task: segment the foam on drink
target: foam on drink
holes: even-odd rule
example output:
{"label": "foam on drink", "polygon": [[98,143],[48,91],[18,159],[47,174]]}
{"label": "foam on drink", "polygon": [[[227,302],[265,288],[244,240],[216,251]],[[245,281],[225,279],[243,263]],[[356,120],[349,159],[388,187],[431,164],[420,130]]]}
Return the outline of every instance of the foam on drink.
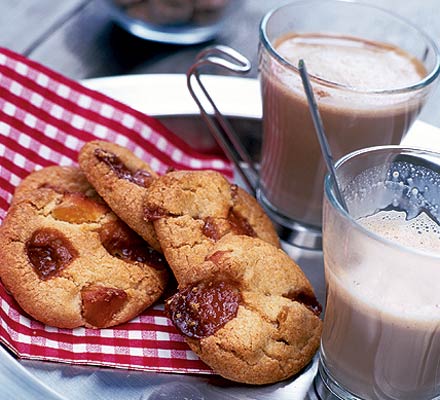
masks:
{"label": "foam on drink", "polygon": [[297,65],[301,58],[306,60],[308,72],[313,75],[323,79],[360,90],[371,90],[375,88],[379,90],[394,89],[417,83],[427,72],[419,61],[398,47],[348,36],[326,35],[317,33],[301,34],[292,33],[279,39],[276,45],[277,51],[293,65]]}
{"label": "foam on drink", "polygon": [[402,246],[409,247],[422,251],[440,254],[440,226],[426,213],[422,212],[412,219],[408,220],[407,213],[391,210],[389,211],[381,211],[369,217],[360,218],[358,222],[367,229],[381,236]]}

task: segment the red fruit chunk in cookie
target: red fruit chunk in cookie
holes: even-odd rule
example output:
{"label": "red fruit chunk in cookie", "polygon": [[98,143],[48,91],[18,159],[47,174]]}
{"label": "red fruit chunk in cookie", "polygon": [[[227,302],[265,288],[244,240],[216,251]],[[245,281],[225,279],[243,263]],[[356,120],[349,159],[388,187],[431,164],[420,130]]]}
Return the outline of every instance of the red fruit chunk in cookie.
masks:
{"label": "red fruit chunk in cookie", "polygon": [[222,327],[229,321],[236,317],[238,308],[242,301],[242,297],[237,285],[229,281],[212,281],[208,282],[203,282],[180,290],[166,302],[166,310],[170,318],[181,333],[189,337],[200,338],[212,335]]}
{"label": "red fruit chunk in cookie", "polygon": [[81,293],[83,318],[91,325],[95,327],[104,327],[112,321],[113,316],[121,310],[127,300],[127,294],[124,290],[96,285],[92,285],[82,289]]}
{"label": "red fruit chunk in cookie", "polygon": [[140,169],[133,171],[128,168],[115,154],[103,149],[97,148],[94,153],[96,158],[101,161],[107,164],[116,175],[121,179],[125,179],[142,187],[147,188],[151,183],[153,179],[154,179],[150,173],[144,170]]}
{"label": "red fruit chunk in cookie", "polygon": [[298,292],[297,291],[293,292],[290,292],[282,296],[284,297],[302,304],[310,310],[317,316],[321,315],[322,309],[321,305],[316,298],[313,293],[307,293],[303,291]]}
{"label": "red fruit chunk in cookie", "polygon": [[207,217],[204,222],[205,222],[202,231],[205,236],[215,241],[217,241],[222,237],[222,233],[218,228],[215,222],[215,219],[211,217]]}
{"label": "red fruit chunk in cookie", "polygon": [[163,255],[153,249],[138,235],[125,224],[120,221],[114,221],[106,224],[99,230],[99,234],[102,244],[109,254],[126,261],[145,263],[158,270],[165,269],[167,264]]}
{"label": "red fruit chunk in cookie", "polygon": [[230,231],[237,235],[244,235],[252,237],[256,237],[257,236],[254,230],[246,218],[243,217],[231,209],[229,212],[226,220],[228,225],[228,229],[226,231],[221,219],[217,219],[210,217],[206,217],[204,220],[204,225],[202,229],[202,233],[207,237],[211,239],[216,242],[222,238],[228,231]]}
{"label": "red fruit chunk in cookie", "polygon": [[51,228],[42,228],[35,231],[26,243],[26,252],[35,272],[37,273],[41,280],[47,280],[59,274],[59,272],[68,266],[78,254],[76,250],[65,236],[58,230]]}
{"label": "red fruit chunk in cookie", "polygon": [[170,214],[164,209],[160,207],[146,207],[144,210],[144,216],[146,221],[155,221],[160,219],[166,216],[170,216]]}
{"label": "red fruit chunk in cookie", "polygon": [[257,237],[256,233],[247,219],[235,212],[231,209],[228,215],[228,221],[231,227],[232,232],[238,235],[244,235],[252,237]]}

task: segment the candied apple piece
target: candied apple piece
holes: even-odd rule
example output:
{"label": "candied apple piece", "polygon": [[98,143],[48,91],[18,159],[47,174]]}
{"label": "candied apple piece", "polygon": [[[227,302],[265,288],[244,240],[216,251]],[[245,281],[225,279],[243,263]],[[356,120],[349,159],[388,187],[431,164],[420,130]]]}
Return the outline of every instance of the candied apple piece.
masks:
{"label": "candied apple piece", "polygon": [[116,154],[100,148],[96,148],[94,152],[95,157],[100,161],[104,162],[116,175],[118,178],[127,180],[139,186],[147,188],[151,183],[154,178],[152,176],[147,170],[140,169],[133,171],[128,168],[120,159]]}
{"label": "candied apple piece", "polygon": [[211,217],[207,217],[204,222],[204,225],[202,229],[202,233],[207,237],[215,241],[217,241],[222,237],[222,233],[216,223],[215,219]]}
{"label": "candied apple piece", "polygon": [[60,203],[52,210],[52,215],[55,219],[67,222],[76,223],[81,224],[79,223],[97,222],[109,209],[103,204],[94,199],[88,197],[84,194],[79,192],[74,192],[72,193],[65,193]]}
{"label": "candied apple piece", "polygon": [[102,244],[109,254],[113,256],[129,262],[138,262],[146,264],[158,270],[164,269],[166,266],[166,262],[164,256],[150,247],[145,241],[125,224],[120,221],[115,221],[105,224],[99,231],[100,239]]}
{"label": "candied apple piece", "polygon": [[214,263],[215,264],[219,264],[221,261],[225,256],[225,254],[230,253],[230,251],[220,250],[218,251],[217,251],[207,258],[205,259],[208,261],[210,261]]}
{"label": "candied apple piece", "polygon": [[124,290],[120,289],[96,285],[90,285],[82,289],[81,293],[83,318],[92,326],[99,328],[107,326],[111,321],[114,315],[119,312],[127,301],[127,294]]}
{"label": "candied apple piece", "polygon": [[317,316],[321,315],[322,310],[322,306],[318,301],[313,293],[309,293],[302,291],[290,291],[282,296],[284,297],[302,304],[310,310]]}
{"label": "candied apple piece", "polygon": [[144,216],[146,221],[149,222],[155,221],[160,219],[169,215],[166,210],[160,207],[150,207],[146,206],[144,210]]}
{"label": "candied apple piece", "polygon": [[244,235],[253,237],[257,236],[254,230],[246,218],[243,217],[231,209],[228,214],[226,221],[219,219],[208,217],[204,219],[204,225],[202,229],[202,233],[207,237],[215,241],[220,240],[226,233],[231,232],[237,235]]}
{"label": "candied apple piece", "polygon": [[211,281],[209,282],[203,282],[181,289],[166,302],[166,311],[174,324],[181,333],[189,337],[200,338],[212,335],[229,321],[236,317],[238,308],[242,301],[242,296],[236,284],[229,281]]}
{"label": "candied apple piece", "polygon": [[231,227],[232,232],[239,235],[244,235],[252,237],[257,237],[256,233],[247,219],[235,212],[231,209],[228,215],[228,221]]}
{"label": "candied apple piece", "polygon": [[35,231],[29,240],[25,244],[28,257],[35,271],[42,280],[47,280],[59,274],[59,272],[68,266],[78,254],[76,250],[67,238],[58,230],[51,228],[42,228]]}

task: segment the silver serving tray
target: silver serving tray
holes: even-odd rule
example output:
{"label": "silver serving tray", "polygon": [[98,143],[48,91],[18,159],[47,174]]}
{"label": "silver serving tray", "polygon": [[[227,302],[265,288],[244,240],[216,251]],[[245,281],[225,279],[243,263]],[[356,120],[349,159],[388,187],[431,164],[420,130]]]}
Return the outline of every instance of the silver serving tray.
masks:
{"label": "silver serving tray", "polygon": [[[317,357],[301,372],[289,380],[272,385],[258,386],[239,385],[216,376],[154,373],[88,366],[81,366],[41,361],[19,360],[0,345],[0,399],[51,399],[138,400],[176,400],[191,399],[198,400],[253,399],[302,400],[315,398],[311,391],[313,379],[317,371]],[[212,149],[216,144],[200,118],[198,107],[187,92],[185,75],[135,75],[88,80],[83,82],[86,86],[100,91],[160,120],[174,132],[200,151]],[[222,113],[227,117],[253,156],[258,161],[261,139],[261,108],[259,86],[256,80],[231,77],[204,76],[204,82]],[[285,249],[304,271],[310,280],[321,303],[325,302],[325,288],[322,253],[318,251],[309,251],[285,245]],[[405,140],[405,144],[421,147],[423,143],[429,144],[429,148],[440,151],[440,130],[418,120]]]}

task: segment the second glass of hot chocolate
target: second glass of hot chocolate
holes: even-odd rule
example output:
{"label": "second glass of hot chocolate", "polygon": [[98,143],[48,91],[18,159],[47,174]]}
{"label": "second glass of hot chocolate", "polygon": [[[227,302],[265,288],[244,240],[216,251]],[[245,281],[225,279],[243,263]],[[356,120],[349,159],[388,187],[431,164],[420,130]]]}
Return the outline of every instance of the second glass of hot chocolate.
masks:
{"label": "second glass of hot chocolate", "polygon": [[420,30],[409,22],[381,9],[363,4],[336,0],[306,0],[291,3],[274,10],[265,16],[260,27],[260,76],[263,106],[263,141],[258,196],[269,215],[290,236],[283,238],[298,246],[316,248],[321,247],[321,229],[323,182],[326,170],[297,67],[299,59],[305,60],[326,133],[335,159],[354,150],[374,145],[399,144],[425,103],[439,72],[439,55],[435,43]]}

